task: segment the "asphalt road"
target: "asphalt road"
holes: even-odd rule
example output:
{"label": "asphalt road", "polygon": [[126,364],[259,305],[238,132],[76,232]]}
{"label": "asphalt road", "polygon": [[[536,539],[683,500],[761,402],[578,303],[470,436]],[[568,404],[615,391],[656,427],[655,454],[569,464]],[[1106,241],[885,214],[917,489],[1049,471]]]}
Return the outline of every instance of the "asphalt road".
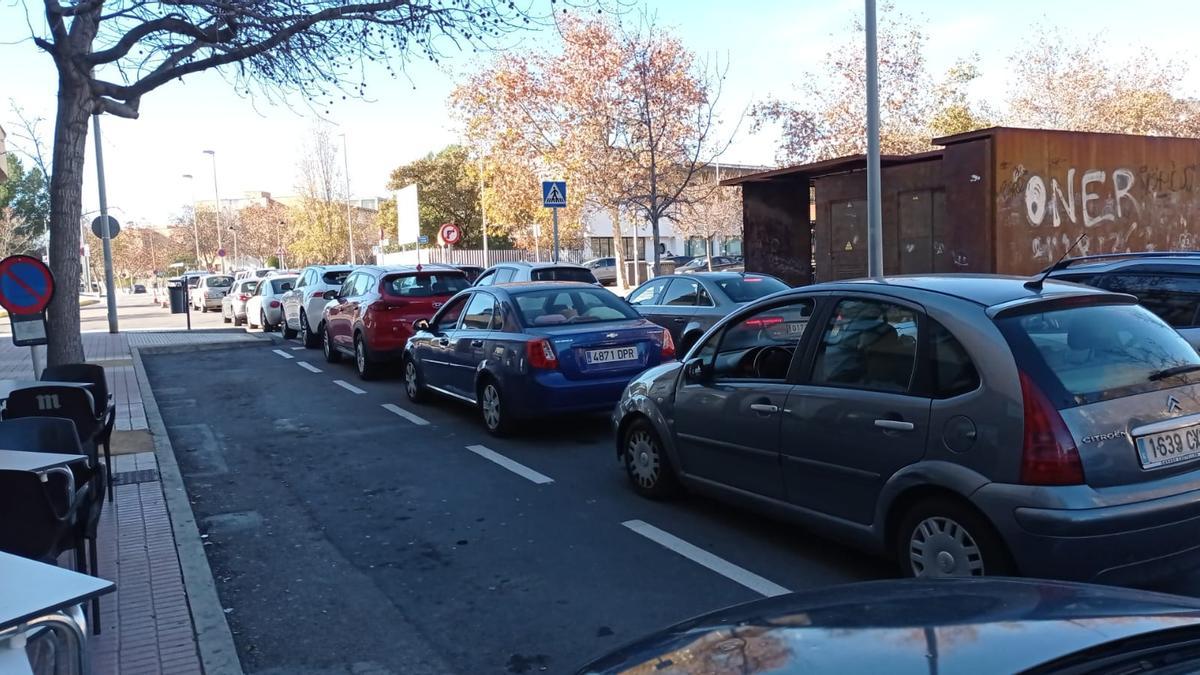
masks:
{"label": "asphalt road", "polygon": [[638,497],[628,488],[604,418],[572,418],[534,425],[517,438],[498,440],[486,435],[471,409],[445,400],[418,407],[406,401],[399,378],[363,384],[348,364],[326,364],[319,353],[276,338],[273,345],[145,356],[146,367],[186,481],[244,668],[249,673],[504,673],[570,672],[583,662],[654,630],[707,611],[781,592],[891,576],[893,566],[784,524],[697,497],[661,504]]}

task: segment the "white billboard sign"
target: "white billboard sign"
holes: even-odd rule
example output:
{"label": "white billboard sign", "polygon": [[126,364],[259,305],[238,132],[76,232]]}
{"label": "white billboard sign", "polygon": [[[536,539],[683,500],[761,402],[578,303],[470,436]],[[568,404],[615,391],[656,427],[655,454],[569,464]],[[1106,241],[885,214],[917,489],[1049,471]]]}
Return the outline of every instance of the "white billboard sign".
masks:
{"label": "white billboard sign", "polygon": [[420,235],[419,226],[418,186],[414,184],[399,190],[395,194],[397,213],[397,243],[403,245],[417,242]]}

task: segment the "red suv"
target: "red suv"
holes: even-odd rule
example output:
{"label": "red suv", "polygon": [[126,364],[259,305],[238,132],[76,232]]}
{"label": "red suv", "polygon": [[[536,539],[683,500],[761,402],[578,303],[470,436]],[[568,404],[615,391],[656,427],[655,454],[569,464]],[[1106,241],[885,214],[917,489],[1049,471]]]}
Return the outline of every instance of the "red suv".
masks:
{"label": "red suv", "polygon": [[343,354],[354,358],[357,371],[362,379],[371,379],[377,376],[385,363],[401,359],[407,340],[413,333],[413,323],[419,319],[429,319],[451,297],[470,286],[465,273],[459,269],[440,265],[410,266],[364,266],[355,268],[338,291],[330,291],[325,295],[329,301],[324,310],[323,350],[327,361],[338,362]]}

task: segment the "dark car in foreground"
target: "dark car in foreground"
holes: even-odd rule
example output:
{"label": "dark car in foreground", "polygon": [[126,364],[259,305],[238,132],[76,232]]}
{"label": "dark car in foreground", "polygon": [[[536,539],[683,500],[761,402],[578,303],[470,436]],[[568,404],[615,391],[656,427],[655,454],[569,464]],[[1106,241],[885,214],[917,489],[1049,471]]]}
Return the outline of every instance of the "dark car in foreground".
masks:
{"label": "dark car in foreground", "polygon": [[785,595],[735,606],[692,619],[625,646],[579,669],[579,675],[735,673],[810,674],[885,673],[889,675],[1051,673],[1195,673],[1200,667],[1200,602],[1192,598],[1103,586],[1048,581],[997,578],[983,579],[898,580],[861,583]]}
{"label": "dark car in foreground", "polygon": [[686,354],[692,345],[720,319],[748,303],[788,288],[786,284],[768,275],[727,272],[699,272],[684,276],[668,275],[652,279],[630,292],[627,300],[640,314],[670,330],[681,354]]}
{"label": "dark car in foreground", "polygon": [[1128,293],[1137,297],[1140,303],[1179,331],[1194,346],[1200,349],[1200,252],[1145,252],[1147,253],[1105,254],[1069,258],[1059,262],[1049,270],[1050,278],[1081,283],[1116,292]]}
{"label": "dark car in foreground", "polygon": [[521,421],[553,414],[610,411],[630,379],[645,369],[675,358],[674,345],[669,332],[641,317],[610,291],[580,283],[528,283],[486,288],[475,287],[453,298],[430,320],[417,323],[418,332],[409,340],[404,359],[406,391],[411,401],[422,402],[431,391],[478,407],[487,431],[499,435],[514,430]]}
{"label": "dark car in foreground", "polygon": [[488,286],[535,281],[580,282],[601,285],[590,269],[584,266],[567,263],[545,262],[518,262],[499,263],[487,269],[474,282],[474,286]]}
{"label": "dark car in foreground", "polygon": [[1069,283],[983,275],[934,275],[820,284],[775,294],[733,313],[706,334],[682,363],[652,368],[631,382],[614,413],[618,454],[636,491],[663,498],[680,486],[793,519],[831,537],[898,559],[902,573],[913,576],[1009,574],[1138,584],[1200,566],[1196,537],[1200,506],[1200,355],[1176,332],[1129,296]]}
{"label": "dark car in foreground", "polygon": [[377,377],[386,364],[399,359],[409,338],[413,335],[413,322],[432,315],[455,294],[469,287],[465,273],[454,267],[438,265],[396,266],[380,266],[368,265],[358,267],[346,278],[339,290],[326,292],[327,303],[323,315],[323,350],[327,361],[336,362],[344,355],[353,357],[358,376],[367,380]]}

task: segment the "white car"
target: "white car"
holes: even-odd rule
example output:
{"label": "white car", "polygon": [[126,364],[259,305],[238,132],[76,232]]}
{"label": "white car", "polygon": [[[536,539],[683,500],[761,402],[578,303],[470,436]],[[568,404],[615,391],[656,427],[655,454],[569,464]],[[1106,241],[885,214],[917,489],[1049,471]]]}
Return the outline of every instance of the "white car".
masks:
{"label": "white car", "polygon": [[274,330],[281,323],[282,313],[282,297],[292,290],[298,278],[297,276],[270,276],[260,281],[256,290],[246,303],[246,320],[250,328],[259,327],[266,331]]}
{"label": "white car", "polygon": [[290,339],[301,333],[306,347],[313,348],[321,346],[323,333],[322,320],[324,308],[328,301],[324,296],[327,291],[340,289],[345,280],[354,269],[349,265],[314,265],[303,269],[293,290],[284,295],[282,301],[284,318],[281,328],[284,337]]}
{"label": "white car", "polygon": [[222,300],[232,287],[235,279],[229,275],[211,274],[199,277],[195,286],[191,291],[191,303],[193,308],[205,312],[222,308]]}
{"label": "white car", "polygon": [[247,320],[246,303],[255,292],[260,280],[253,278],[243,278],[235,282],[231,290],[222,300],[221,308],[223,322],[228,323],[232,322],[236,326],[241,326]]}

